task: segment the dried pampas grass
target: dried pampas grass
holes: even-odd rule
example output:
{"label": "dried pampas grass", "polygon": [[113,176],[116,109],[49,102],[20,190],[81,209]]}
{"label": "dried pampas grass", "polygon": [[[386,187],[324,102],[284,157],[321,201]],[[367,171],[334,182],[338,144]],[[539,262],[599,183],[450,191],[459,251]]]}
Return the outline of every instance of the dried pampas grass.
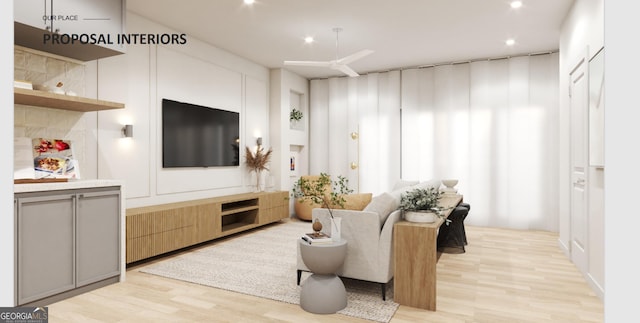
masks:
{"label": "dried pampas grass", "polygon": [[272,152],[272,147],[265,153],[263,147],[259,146],[258,147],[255,153],[248,147],[245,147],[245,162],[248,167],[252,170],[258,172],[258,171],[269,170],[267,164],[269,163]]}

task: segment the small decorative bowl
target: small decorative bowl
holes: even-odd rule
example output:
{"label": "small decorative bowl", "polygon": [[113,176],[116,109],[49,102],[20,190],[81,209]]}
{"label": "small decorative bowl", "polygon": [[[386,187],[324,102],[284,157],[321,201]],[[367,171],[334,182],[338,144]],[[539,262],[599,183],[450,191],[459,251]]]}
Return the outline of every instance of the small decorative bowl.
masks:
{"label": "small decorative bowl", "polygon": [[442,180],[442,184],[448,188],[452,188],[458,184],[458,180],[456,179],[445,179],[447,180]]}

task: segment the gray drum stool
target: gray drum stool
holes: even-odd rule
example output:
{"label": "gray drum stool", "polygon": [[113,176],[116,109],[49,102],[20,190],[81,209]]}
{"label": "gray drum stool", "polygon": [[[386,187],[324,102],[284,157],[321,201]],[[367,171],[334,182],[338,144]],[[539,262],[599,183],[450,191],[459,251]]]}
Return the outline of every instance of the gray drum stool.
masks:
{"label": "gray drum stool", "polygon": [[347,304],[347,299],[346,290],[342,281],[335,273],[342,265],[346,256],[347,248],[347,243],[344,239],[339,242],[333,242],[325,244],[310,244],[299,239],[300,252],[303,262],[312,273],[302,284],[300,298],[300,306],[306,311],[318,314],[331,314],[336,312],[345,308]]}

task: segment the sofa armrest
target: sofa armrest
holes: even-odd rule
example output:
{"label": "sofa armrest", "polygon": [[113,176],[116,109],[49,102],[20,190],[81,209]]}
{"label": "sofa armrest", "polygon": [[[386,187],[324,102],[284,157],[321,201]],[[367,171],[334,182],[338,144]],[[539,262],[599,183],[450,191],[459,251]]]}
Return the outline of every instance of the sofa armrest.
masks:
{"label": "sofa armrest", "polygon": [[379,264],[380,268],[380,274],[385,276],[388,282],[394,275],[394,267],[393,238],[394,225],[401,220],[402,210],[396,210],[389,215],[382,229],[380,236],[380,248],[378,249],[380,262]]}
{"label": "sofa armrest", "polygon": [[391,241],[393,238],[393,231],[395,223],[399,222],[401,220],[402,214],[402,210],[394,210],[389,216],[386,220],[382,229],[381,236],[381,240]]}

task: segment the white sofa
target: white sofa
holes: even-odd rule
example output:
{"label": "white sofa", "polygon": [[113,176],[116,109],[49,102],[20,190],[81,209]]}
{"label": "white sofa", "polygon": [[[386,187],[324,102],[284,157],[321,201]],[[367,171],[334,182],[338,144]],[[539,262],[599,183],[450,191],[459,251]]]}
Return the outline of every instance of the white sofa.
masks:
{"label": "white sofa", "polygon": [[[337,276],[379,283],[381,284],[382,298],[386,300],[386,291],[387,285],[394,276],[393,249],[393,232],[394,224],[401,220],[402,216],[399,206],[401,194],[413,188],[431,186],[440,187],[440,181],[434,180],[420,183],[403,181],[395,186],[391,192],[381,194],[372,198],[371,202],[361,211],[332,209],[334,217],[341,217],[341,238],[347,240],[347,255],[343,265],[337,273]],[[312,221],[319,219],[323,226],[322,232],[331,234],[332,223],[327,209],[317,208],[312,210]],[[302,271],[308,271],[298,251],[297,268],[297,280],[299,285]]]}

